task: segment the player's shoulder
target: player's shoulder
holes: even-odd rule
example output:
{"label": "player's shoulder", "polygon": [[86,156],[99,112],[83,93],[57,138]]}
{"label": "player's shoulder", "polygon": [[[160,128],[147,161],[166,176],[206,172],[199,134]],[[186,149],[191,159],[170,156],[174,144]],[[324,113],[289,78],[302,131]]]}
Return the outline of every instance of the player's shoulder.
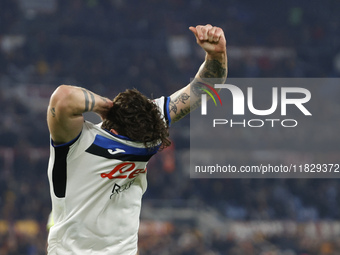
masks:
{"label": "player's shoulder", "polygon": [[158,106],[162,105],[162,104],[166,103],[166,102],[168,98],[169,97],[162,96],[154,99],[152,99],[152,102],[156,104]]}
{"label": "player's shoulder", "polygon": [[91,130],[91,129],[95,130],[99,130],[103,128],[101,128],[102,122],[98,123],[94,123],[90,121],[86,120],[84,120],[83,127],[83,129],[87,129]]}
{"label": "player's shoulder", "polygon": [[169,127],[171,123],[170,111],[169,110],[170,97],[167,97],[163,96],[155,99],[153,99],[153,101],[158,107],[162,117]]}

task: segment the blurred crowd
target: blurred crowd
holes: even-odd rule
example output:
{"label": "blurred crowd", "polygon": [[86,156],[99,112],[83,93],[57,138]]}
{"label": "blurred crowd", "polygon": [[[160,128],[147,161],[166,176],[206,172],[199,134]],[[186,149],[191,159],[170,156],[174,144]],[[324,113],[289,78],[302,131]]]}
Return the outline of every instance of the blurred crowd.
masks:
{"label": "blurred crowd", "polygon": [[[169,95],[189,82],[205,58],[187,27],[193,25],[210,23],[223,28],[227,39],[229,58],[229,77],[340,77],[340,1],[294,0],[281,1],[221,0],[169,0],[165,1],[153,0],[140,1],[134,0],[49,0],[45,8],[38,8],[32,3],[40,1],[2,0],[0,4],[0,113],[1,117],[0,134],[0,255],[36,255],[45,254],[46,224],[51,205],[46,172],[49,152],[49,136],[46,124],[45,112],[28,106],[27,100],[13,91],[23,86],[52,88],[62,84],[71,84],[85,87],[98,93],[110,97],[127,88],[135,87],[150,97]],[[215,209],[222,217],[234,220],[292,220],[299,221],[338,220],[340,209],[340,188],[338,179],[191,179],[184,174],[187,170],[179,159],[181,154],[189,148],[189,117],[174,125],[171,135],[174,145],[155,157],[149,164],[148,187],[144,200],[152,199],[194,201]],[[300,254],[331,255],[340,254],[337,240],[313,240],[294,237],[263,238],[238,242],[231,236],[210,235],[204,237],[197,226],[184,226],[174,223],[174,230],[161,238],[154,235],[140,237],[141,254],[177,254],[181,255],[256,254],[296,255]],[[334,86],[324,93],[326,104],[312,106],[322,117],[330,113],[339,116],[339,89]],[[339,154],[337,127],[332,123],[326,132],[320,132],[319,140],[323,142],[324,150]],[[16,230],[16,221],[27,219],[34,220],[41,230],[35,235],[27,236]],[[272,140],[270,136],[261,138],[268,143],[269,148],[276,148],[283,140]],[[238,136],[230,137],[232,144],[237,144]],[[308,134],[300,134],[306,141],[310,138]],[[283,49],[290,54],[277,55]]]}
{"label": "blurred crowd", "polygon": [[186,255],[218,255],[222,254],[231,255],[300,255],[323,255],[330,254],[335,255],[339,254],[339,239],[330,241],[303,237],[297,235],[291,236],[276,236],[267,238],[260,235],[252,239],[238,241],[234,240],[231,236],[227,237],[221,237],[217,233],[207,238],[197,229],[193,228],[182,228],[178,227],[173,233],[163,236],[153,236],[143,237],[140,243],[140,248],[141,254],[156,255],[156,254],[167,255],[173,254]]}

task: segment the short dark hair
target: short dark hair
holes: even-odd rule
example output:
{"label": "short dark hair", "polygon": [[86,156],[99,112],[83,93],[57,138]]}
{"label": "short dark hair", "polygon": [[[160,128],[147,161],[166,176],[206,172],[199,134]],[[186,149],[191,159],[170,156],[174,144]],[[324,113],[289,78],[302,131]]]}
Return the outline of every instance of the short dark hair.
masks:
{"label": "short dark hair", "polygon": [[136,141],[143,142],[145,147],[153,147],[158,145],[161,143],[160,149],[167,147],[171,144],[169,137],[168,125],[164,121],[159,110],[157,105],[137,90],[135,89],[127,89],[127,90],[118,94],[113,101],[113,106],[109,111],[101,127],[107,130],[113,129],[117,131],[119,135],[125,136],[132,140]]}

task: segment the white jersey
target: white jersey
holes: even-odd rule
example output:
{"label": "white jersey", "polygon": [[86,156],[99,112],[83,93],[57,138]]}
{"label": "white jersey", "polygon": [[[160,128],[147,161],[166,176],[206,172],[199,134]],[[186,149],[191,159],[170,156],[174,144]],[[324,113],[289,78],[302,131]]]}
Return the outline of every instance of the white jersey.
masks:
{"label": "white jersey", "polygon": [[[48,255],[95,255],[99,254],[108,255],[135,255],[137,251],[139,220],[142,196],[147,187],[146,172],[146,166],[149,159],[157,152],[158,148],[148,149],[142,143],[133,141],[125,137],[113,134],[90,122],[85,121],[80,135],[72,141],[66,144],[55,146],[51,141],[48,171],[54,223],[50,230],[48,240]],[[162,97],[153,101],[159,106],[159,108],[165,121],[170,122],[169,109],[169,98]]]}

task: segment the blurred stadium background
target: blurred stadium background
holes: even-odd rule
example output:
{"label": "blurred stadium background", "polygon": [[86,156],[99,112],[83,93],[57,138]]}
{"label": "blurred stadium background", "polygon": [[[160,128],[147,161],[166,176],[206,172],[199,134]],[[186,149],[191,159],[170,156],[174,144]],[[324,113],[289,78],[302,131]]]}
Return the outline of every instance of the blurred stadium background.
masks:
{"label": "blurred stadium background", "polygon": [[[0,255],[45,255],[47,233],[46,224],[51,205],[46,171],[49,152],[49,137],[45,118],[46,108],[50,94],[59,84],[71,84],[85,87],[105,96],[112,97],[125,88],[135,87],[147,95],[157,97],[170,94],[185,85],[196,72],[204,57],[188,27],[193,25],[210,23],[223,28],[227,38],[229,62],[229,77],[340,77],[340,0],[293,0],[279,1],[259,0],[164,0],[0,0]],[[141,255],[218,255],[222,254],[273,255],[340,255],[340,183],[338,179],[190,179],[187,167],[189,143],[189,117],[174,125],[171,135],[174,145],[151,160],[149,166],[149,186],[144,198],[139,242]],[[340,86],[323,91],[329,100],[318,109],[326,114],[339,110]],[[325,125],[319,136],[331,138],[339,130]],[[339,143],[324,144],[326,151],[339,156]],[[273,148],[284,141],[269,141]]]}

